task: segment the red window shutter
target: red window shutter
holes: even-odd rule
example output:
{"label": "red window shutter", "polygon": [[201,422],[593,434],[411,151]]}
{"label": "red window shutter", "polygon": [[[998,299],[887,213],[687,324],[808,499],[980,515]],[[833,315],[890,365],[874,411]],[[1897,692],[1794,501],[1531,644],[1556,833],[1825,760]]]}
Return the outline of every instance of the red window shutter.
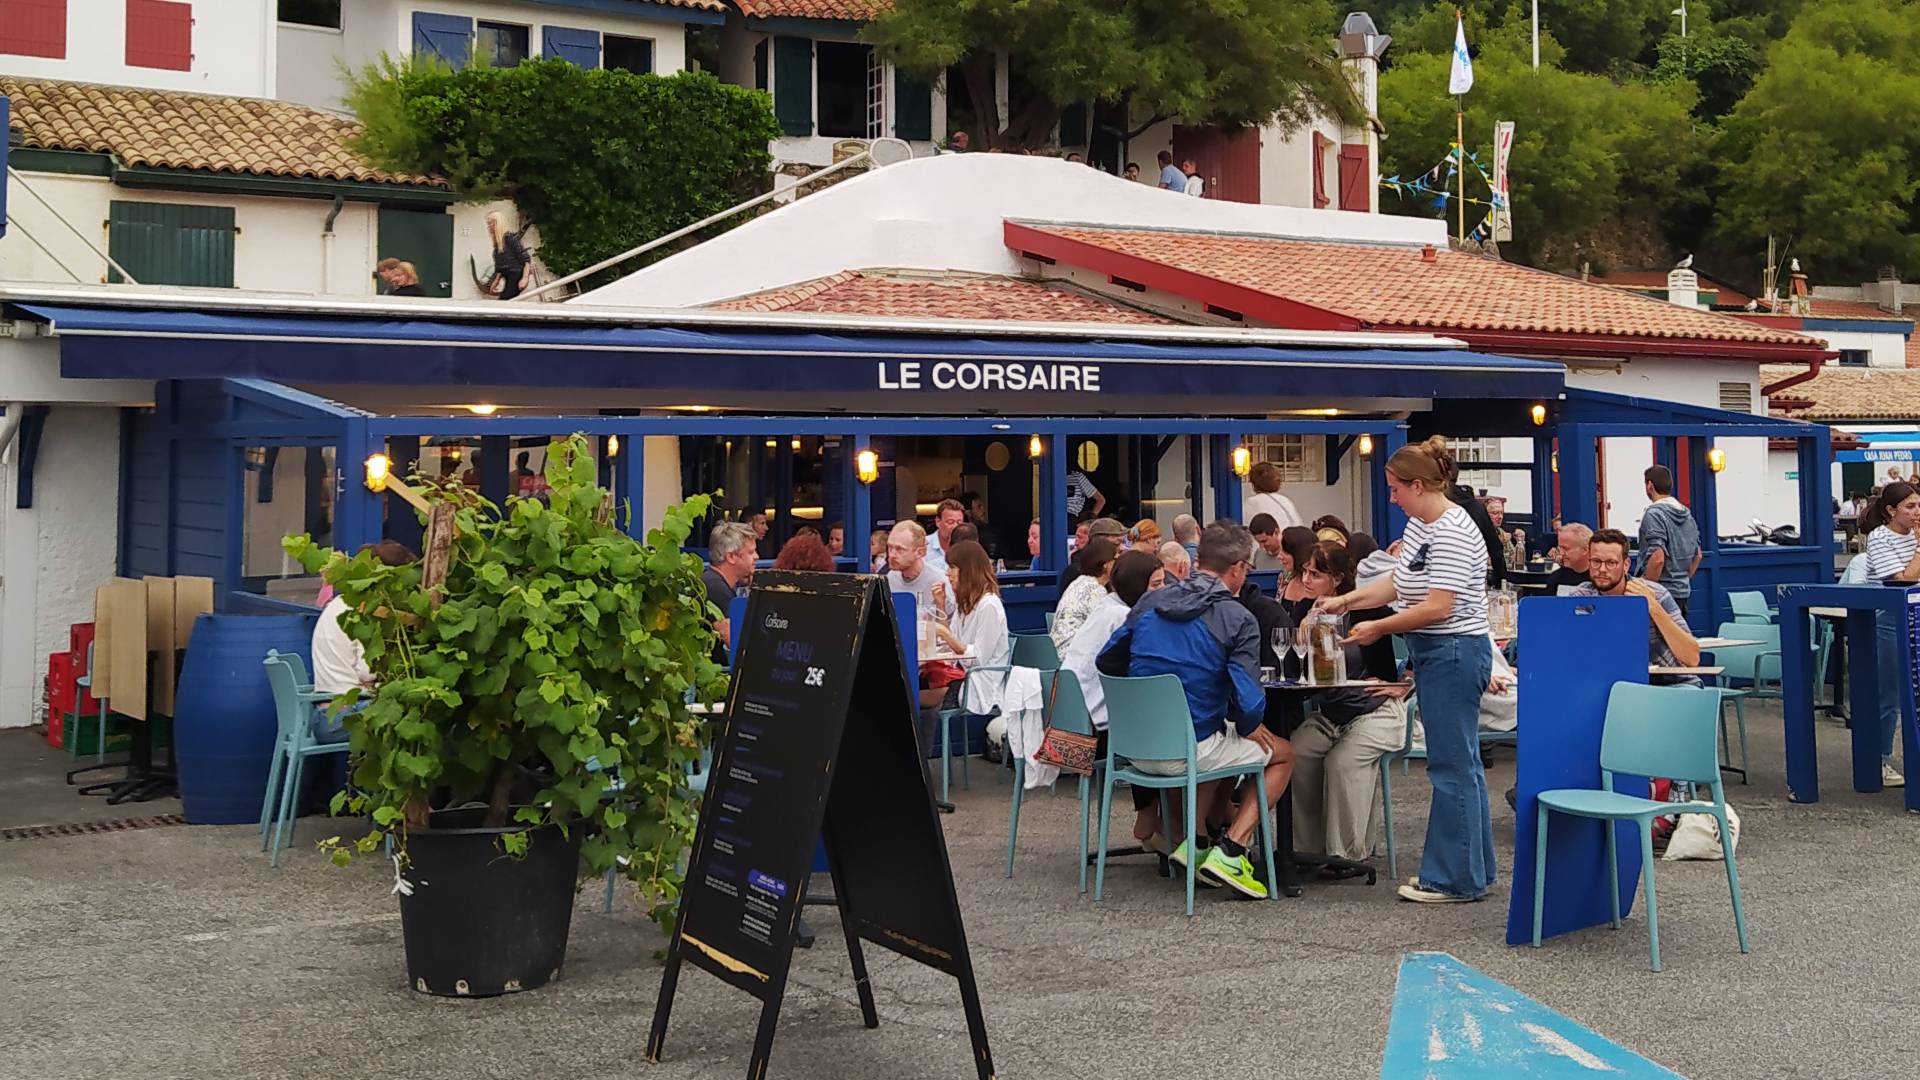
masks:
{"label": "red window shutter", "polygon": [[1340,210],[1368,212],[1372,209],[1370,185],[1370,163],[1368,149],[1365,145],[1352,144],[1340,146],[1339,158]]}
{"label": "red window shutter", "polygon": [[125,59],[128,66],[187,71],[192,69],[192,4],[176,0],[127,0],[126,40]]}
{"label": "red window shutter", "polygon": [[67,0],[0,0],[0,53],[64,59],[66,54]]}
{"label": "red window shutter", "polygon": [[1311,142],[1311,166],[1314,209],[1325,208],[1331,203],[1327,192],[1325,169],[1325,150],[1331,141],[1317,131],[1312,133]]}

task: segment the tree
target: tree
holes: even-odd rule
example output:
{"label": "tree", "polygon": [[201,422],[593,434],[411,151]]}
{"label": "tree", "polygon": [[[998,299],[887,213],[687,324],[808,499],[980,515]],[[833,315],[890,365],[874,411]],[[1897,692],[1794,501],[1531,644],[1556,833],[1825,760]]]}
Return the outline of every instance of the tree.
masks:
{"label": "tree", "polygon": [[[1165,119],[1232,126],[1258,124],[1274,119],[1297,125],[1317,114],[1356,119],[1360,107],[1332,41],[1340,18],[1331,0],[1238,0],[1230,4],[1191,0],[901,0],[867,27],[865,37],[902,68],[931,81],[956,68],[965,85],[947,88],[950,96],[965,96],[989,146],[1033,149],[1047,144],[1063,105],[1094,102],[1133,127],[1114,133],[1126,139]],[[995,84],[998,55],[1030,91],[1003,116]]]}
{"label": "tree", "polygon": [[[1541,29],[1543,40],[1549,35],[1563,44],[1562,67],[1575,71],[1624,76],[1653,63],[1655,41],[1670,22],[1677,30],[1677,18],[1670,15],[1675,0],[1542,0]],[[1395,52],[1447,52],[1453,43],[1456,10],[1464,13],[1470,45],[1478,50],[1487,36],[1496,31],[1510,32],[1515,40],[1524,42],[1530,65],[1531,6],[1526,0],[1422,0],[1417,4],[1404,3],[1393,5],[1382,29],[1393,35]]]}
{"label": "tree", "polygon": [[1791,253],[1825,278],[1869,276],[1878,266],[1891,264],[1910,272],[1920,265],[1920,105],[1920,0],[1830,0],[1807,7],[1769,52],[1766,69],[1728,117],[1717,147],[1721,169],[1716,191],[1715,245],[1726,252],[1756,256],[1769,234],[1791,238]]}
{"label": "tree", "polygon": [[[1475,64],[1475,86],[1464,100],[1468,147],[1488,163],[1493,123],[1505,120],[1517,123],[1510,174],[1515,240],[1503,253],[1536,266],[1558,261],[1570,268],[1573,245],[1613,227],[1623,212],[1636,203],[1648,204],[1672,187],[1697,148],[1688,111],[1694,101],[1689,84],[1618,83],[1604,76],[1569,72],[1558,66],[1563,51],[1543,33],[1541,70],[1533,72],[1525,23],[1484,35]],[[1413,178],[1446,161],[1455,132],[1455,100],[1446,93],[1449,57],[1439,52],[1402,53],[1380,82],[1380,116],[1390,137],[1384,144],[1383,173]],[[1396,201],[1391,191],[1383,194],[1386,209],[1426,216],[1436,213],[1432,197]],[[1486,199],[1485,184],[1470,178],[1468,197]],[[1469,226],[1486,212],[1484,207],[1469,207]]]}
{"label": "tree", "polygon": [[586,70],[559,59],[526,62],[511,68],[469,67],[456,71],[425,58],[371,65],[352,80],[346,101],[366,129],[355,146],[384,169],[445,177],[463,199],[510,198],[541,233],[540,254],[548,269],[563,275],[735,205],[757,192],[766,181],[770,141],[780,135],[767,93],[721,83],[710,74],[686,72],[667,77],[608,70]]}
{"label": "tree", "polygon": [[1740,34],[1711,25],[1694,27],[1687,38],[1674,34],[1662,39],[1658,47],[1659,60],[1654,70],[1654,78],[1662,80],[1683,80],[1693,83],[1699,92],[1694,114],[1703,120],[1714,121],[1730,111],[1752,85],[1762,65],[1762,51]]}

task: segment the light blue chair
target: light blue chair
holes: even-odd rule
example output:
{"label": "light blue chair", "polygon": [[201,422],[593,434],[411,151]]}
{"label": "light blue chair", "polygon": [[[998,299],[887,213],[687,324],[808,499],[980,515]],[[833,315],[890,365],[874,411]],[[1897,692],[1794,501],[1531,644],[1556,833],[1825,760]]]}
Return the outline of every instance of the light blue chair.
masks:
{"label": "light blue chair", "polygon": [[[1605,821],[1610,883],[1618,881],[1616,822],[1633,821],[1640,832],[1651,969],[1661,971],[1657,918],[1657,900],[1651,826],[1654,818],[1682,813],[1708,813],[1717,820],[1722,837],[1728,836],[1727,812],[1715,738],[1721,692],[1716,688],[1662,687],[1618,681],[1610,692],[1600,751],[1602,789],[1554,789],[1538,795],[1533,910],[1533,947],[1541,944],[1550,812]],[[1711,792],[1712,800],[1675,804],[1614,791],[1614,774],[1671,778],[1704,786]],[[1740,952],[1750,952],[1733,844],[1722,845]],[[1613,927],[1620,927],[1619,888],[1609,885]]]}
{"label": "light blue chair", "polygon": [[[1416,745],[1413,740],[1414,727],[1419,718],[1417,693],[1410,693],[1405,700],[1407,720],[1402,746],[1383,755],[1378,761],[1380,780],[1379,789],[1382,802],[1382,822],[1389,877],[1398,881],[1397,858],[1391,787],[1391,766],[1399,763],[1405,773],[1413,761],[1425,761],[1428,756],[1425,744]],[[1518,729],[1504,732],[1479,731],[1478,740],[1481,749],[1493,745],[1518,746]]]}
{"label": "light blue chair", "polygon": [[[1725,669],[1714,683],[1722,691],[1720,738],[1723,760],[1730,757],[1725,720],[1725,705],[1729,700],[1734,708],[1743,783],[1750,783],[1747,735],[1744,714],[1744,701],[1748,698],[1782,698],[1782,669],[1779,627],[1771,623],[1727,622],[1719,625],[1718,636],[1740,640],[1760,641],[1758,645],[1726,646],[1710,650],[1715,664]],[[1734,685],[1737,679],[1745,685]]]}
{"label": "light blue chair", "polygon": [[263,801],[260,825],[263,850],[270,850],[270,864],[277,867],[279,852],[290,842],[305,763],[310,757],[349,752],[349,743],[319,743],[312,734],[311,721],[315,706],[332,700],[333,695],[314,691],[300,657],[269,650],[262,662],[274,697],[278,726],[273,757]]}
{"label": "light blue chair", "polygon": [[[977,678],[997,678],[1003,686],[1011,670],[1010,665],[982,665],[967,668],[961,684],[958,708],[940,710],[938,715],[941,765],[941,802],[948,802],[951,776],[951,729],[954,719],[970,715],[965,707],[968,686]],[[963,790],[970,790],[970,777],[967,733],[962,731],[963,743],[960,758]],[[1001,712],[996,708],[985,715],[990,719]]]}
{"label": "light blue chair", "polygon": [[[691,766],[682,789],[683,795],[690,800],[703,798],[709,781],[712,763],[713,745],[709,744],[701,749],[697,766]],[[619,868],[628,861],[622,856],[616,858],[616,864],[607,870],[604,877],[603,913],[611,913],[613,909]],[[597,760],[589,758],[588,767],[597,770],[599,766]],[[616,790],[622,785],[616,777],[613,784]]]}
{"label": "light blue chair", "polygon": [[[1047,725],[1065,731],[1091,736],[1095,733],[1079,679],[1073,671],[1057,670],[1048,681],[1050,701],[1045,711]],[[1014,875],[1015,847],[1024,792],[1025,760],[1011,754],[1014,785],[1010,815],[1005,876],[1010,880]],[[1078,861],[1079,870],[1078,891],[1085,894],[1087,871],[1086,849],[1091,806],[1090,798],[1092,777],[1079,774],[1077,778],[1080,804],[1080,819]],[[1104,763],[1096,763],[1096,774],[1104,770]]]}
{"label": "light blue chair", "polygon": [[[98,736],[96,744],[96,764],[104,763],[107,744],[107,721],[108,707],[105,699],[97,699],[99,707],[98,718]],[[87,646],[86,673],[75,679],[75,684],[82,693],[90,693],[93,684],[92,675],[94,669],[95,643],[90,641]],[[85,728],[81,725],[70,742],[73,748],[69,756],[77,759],[80,742],[79,734]],[[76,721],[83,721],[85,717],[76,717]]]}
{"label": "light blue chair", "polygon": [[[1183,789],[1186,851],[1186,915],[1192,917],[1196,866],[1200,860],[1196,842],[1197,786],[1208,781],[1253,776],[1261,810],[1259,825],[1269,899],[1278,896],[1272,828],[1267,811],[1269,803],[1262,764],[1199,773],[1196,763],[1197,744],[1185,693],[1178,678],[1169,674],[1141,678],[1106,676],[1101,675],[1108,720],[1108,753],[1103,776],[1094,900],[1102,900],[1114,783],[1123,780],[1134,786],[1160,790]],[[1168,776],[1143,772],[1120,762],[1135,760],[1175,760],[1184,758],[1188,766],[1182,775]]]}
{"label": "light blue chair", "polygon": [[[1058,652],[1048,635],[1015,634],[1010,636],[1011,645],[1009,667],[1024,667],[1036,669],[1044,674],[1059,670],[1061,663]],[[1012,755],[1008,753],[1002,763],[1002,769],[995,772],[995,778],[997,783],[1000,771],[1016,771],[1016,763]]]}
{"label": "light blue chair", "polygon": [[1728,598],[1735,623],[1772,623],[1776,616],[1776,610],[1769,605],[1764,592],[1754,591],[1730,592]]}

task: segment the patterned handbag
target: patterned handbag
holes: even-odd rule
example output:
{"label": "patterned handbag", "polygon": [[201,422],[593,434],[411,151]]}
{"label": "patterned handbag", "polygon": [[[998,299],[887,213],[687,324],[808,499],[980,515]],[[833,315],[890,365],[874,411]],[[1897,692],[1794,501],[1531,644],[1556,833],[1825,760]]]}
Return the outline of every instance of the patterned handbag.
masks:
{"label": "patterned handbag", "polygon": [[[1042,739],[1033,756],[1037,763],[1051,765],[1067,773],[1091,776],[1097,763],[1096,749],[1098,744],[1097,736],[1063,730],[1049,725],[1044,730]],[[1049,714],[1057,692],[1060,673],[1056,669],[1049,695]]]}

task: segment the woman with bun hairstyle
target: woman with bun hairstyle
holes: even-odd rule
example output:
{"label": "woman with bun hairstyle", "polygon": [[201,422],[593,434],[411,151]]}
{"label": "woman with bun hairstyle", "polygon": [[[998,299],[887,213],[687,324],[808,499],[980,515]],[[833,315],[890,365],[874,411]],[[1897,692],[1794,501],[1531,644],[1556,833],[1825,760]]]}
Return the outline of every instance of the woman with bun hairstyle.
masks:
{"label": "woman with bun hairstyle", "polygon": [[1353,591],[1318,601],[1317,608],[1336,614],[1391,605],[1395,614],[1354,624],[1348,641],[1365,647],[1390,634],[1404,634],[1426,731],[1432,800],[1420,874],[1398,890],[1404,900],[1427,903],[1471,902],[1484,897],[1495,878],[1495,855],[1484,770],[1477,738],[1478,704],[1490,680],[1492,660],[1486,613],[1487,548],[1471,517],[1449,497],[1455,466],[1443,440],[1437,437],[1396,451],[1385,465],[1390,496],[1408,516],[1395,571]]}

